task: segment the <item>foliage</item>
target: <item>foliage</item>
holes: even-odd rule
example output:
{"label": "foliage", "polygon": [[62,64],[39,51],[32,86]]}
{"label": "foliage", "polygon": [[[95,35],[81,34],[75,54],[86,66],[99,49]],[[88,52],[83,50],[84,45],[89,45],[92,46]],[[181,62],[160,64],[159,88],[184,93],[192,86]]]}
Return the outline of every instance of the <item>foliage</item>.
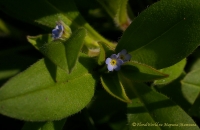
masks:
{"label": "foliage", "polygon": [[[75,0],[36,0],[32,1],[22,0],[15,1],[9,0],[0,0],[0,10],[3,17],[0,20],[0,39],[3,45],[13,41],[19,44],[9,44],[1,49],[0,54],[1,63],[0,78],[1,87],[0,90],[0,113],[2,119],[9,117],[21,120],[23,126],[18,129],[27,130],[42,130],[89,129],[93,130],[100,129],[125,130],[132,129],[141,130],[145,129],[154,130],[166,130],[170,129],[175,130],[199,130],[198,124],[200,117],[199,109],[200,105],[200,82],[199,78],[200,72],[199,65],[200,25],[200,4],[198,0],[165,0],[150,2],[150,6],[142,11],[132,5],[144,5],[144,1],[140,3],[133,3],[127,0],[98,0],[94,1],[90,0],[81,1]],[[141,11],[137,17],[135,11]],[[122,36],[118,35],[119,31]]]}

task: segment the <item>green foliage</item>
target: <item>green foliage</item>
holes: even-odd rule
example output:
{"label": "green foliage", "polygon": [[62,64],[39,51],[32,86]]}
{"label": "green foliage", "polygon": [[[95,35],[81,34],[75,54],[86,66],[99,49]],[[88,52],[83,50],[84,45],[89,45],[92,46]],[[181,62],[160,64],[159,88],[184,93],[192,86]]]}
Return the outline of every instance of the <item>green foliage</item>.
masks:
{"label": "green foliage", "polygon": [[123,30],[125,30],[130,24],[130,20],[128,15],[127,8],[128,0],[97,0],[105,9],[107,12],[114,20],[117,25],[118,26]]}
{"label": "green foliage", "polygon": [[119,80],[118,76],[115,72],[115,74],[111,73],[112,74],[106,74],[102,75],[101,80],[102,85],[107,92],[113,96],[121,100],[122,101],[130,103],[131,102],[127,95],[125,90],[123,86]]}
{"label": "green foliage", "polygon": [[199,107],[200,101],[200,99],[199,94],[195,101],[189,112],[191,115],[198,117],[200,117]]}
{"label": "green foliage", "polygon": [[[0,13],[2,17],[0,20],[0,51],[0,83],[2,86],[0,89],[0,114],[16,119],[25,121],[22,130],[47,130],[82,129],[99,130],[99,129],[122,130],[141,130],[145,129],[154,130],[166,130],[170,129],[175,130],[197,130],[200,117],[199,111],[200,103],[200,82],[199,78],[200,72],[198,47],[200,43],[200,4],[198,0],[168,0],[156,1],[147,8],[137,9],[145,1],[111,0],[85,0],[85,2],[69,0],[37,0],[33,1],[21,0],[16,1],[8,0],[0,0]],[[134,13],[144,10],[134,19]],[[27,40],[33,45],[27,44]],[[35,36],[26,36],[30,34]],[[122,35],[120,38],[119,31]],[[192,52],[196,49],[195,53]]]}
{"label": "green foliage", "polygon": [[154,84],[157,85],[167,84],[178,78],[182,73],[184,70],[184,68],[186,64],[186,59],[185,59],[181,61],[172,66],[165,68],[164,68],[160,70],[159,71],[169,75],[170,76],[164,79],[159,80],[155,80]]}
{"label": "green foliage", "polygon": [[[180,130],[180,126],[185,130],[191,130],[189,129],[197,130],[199,129],[197,125],[195,125],[195,124],[191,117],[185,113],[182,109],[173,102],[170,99],[163,95],[153,91],[143,84],[140,84],[129,81],[128,83],[130,88],[131,86],[132,88],[132,92],[135,97],[137,97],[132,100],[132,104],[129,104],[127,110],[128,108],[128,116],[129,128],[135,130],[133,129],[144,130],[146,126],[150,130],[158,130],[167,129]],[[193,124],[196,126],[192,126],[186,127],[180,125],[184,125],[185,124]],[[147,125],[143,127],[140,126],[143,125]]]}
{"label": "green foliage", "polygon": [[56,22],[58,21],[62,21],[72,29],[72,32],[78,28],[83,26],[88,31],[88,35],[93,39],[96,40],[100,40],[105,43],[112,46],[112,44],[108,41],[99,35],[83,18],[80,14],[73,0],[62,0],[58,1],[50,0],[45,0],[25,1],[27,0],[12,1],[2,0],[1,2],[0,0],[1,9],[2,9],[7,13],[21,20],[34,24],[38,25],[38,24],[42,27],[54,28]]}
{"label": "green foliage", "polygon": [[199,81],[200,70],[198,69],[199,70],[195,70],[187,74],[181,82],[183,87],[183,91],[184,89],[188,91],[184,91],[187,93],[183,93],[185,97],[188,101],[189,103],[193,104],[195,100],[198,96],[200,91],[200,79]]}
{"label": "green foliage", "polygon": [[178,62],[190,54],[199,46],[200,36],[199,34],[200,30],[200,23],[199,19],[200,13],[199,8],[200,4],[199,4],[198,0],[186,1],[188,0],[175,0],[177,1],[169,0],[164,0],[157,3],[148,8],[139,15],[132,23],[129,28],[125,31],[116,48],[117,52],[123,49],[127,49],[127,50],[132,56],[132,60],[134,60],[153,67],[159,69],[165,68],[170,66]]}
{"label": "green foliage", "polygon": [[65,117],[75,113],[79,111],[88,104],[94,94],[94,90],[95,80],[89,72],[91,70],[88,70],[91,65],[94,65],[94,63],[86,57],[82,56],[79,60],[77,67],[72,74],[68,74],[64,71],[55,66],[53,63],[46,59],[42,59],[33,65],[28,69],[15,77],[5,84],[3,86],[0,90],[0,112],[5,115],[13,117],[24,120],[37,121],[55,120],[61,119]]}
{"label": "green foliage", "polygon": [[[61,68],[66,71],[70,73],[74,67],[78,58],[78,55],[82,47],[84,38],[85,38],[86,34],[86,30],[82,28],[83,29],[79,29],[75,32],[72,35],[69,39],[65,40],[53,40],[48,43],[45,42],[48,42],[50,38],[46,35],[42,36],[41,35],[36,37],[28,37],[29,41],[37,48],[47,57],[54,63]],[[43,45],[43,43],[47,43],[46,44]]]}
{"label": "green foliage", "polygon": [[127,78],[131,79],[133,81],[139,82],[152,81],[158,79],[164,78],[168,76],[168,75],[162,73],[146,65],[135,62],[128,62],[124,64],[123,64],[121,68],[121,71],[119,73],[123,75]]}
{"label": "green foliage", "polygon": [[100,52],[98,56],[98,64],[100,65],[104,64],[105,60],[105,54],[106,56],[105,51],[102,45],[100,44],[99,43],[100,51]]}

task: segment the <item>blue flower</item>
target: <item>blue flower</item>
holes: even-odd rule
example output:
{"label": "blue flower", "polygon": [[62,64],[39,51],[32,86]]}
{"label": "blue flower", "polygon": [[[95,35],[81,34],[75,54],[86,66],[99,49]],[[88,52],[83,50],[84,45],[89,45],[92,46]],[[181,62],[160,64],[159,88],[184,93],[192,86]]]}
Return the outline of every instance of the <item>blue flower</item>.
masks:
{"label": "blue flower", "polygon": [[123,62],[120,58],[119,60],[118,57],[116,54],[112,54],[110,58],[107,58],[105,63],[107,64],[107,67],[109,71],[111,71],[116,70],[116,71],[120,70],[120,66],[124,63]]}
{"label": "blue flower", "polygon": [[119,53],[118,52],[117,57],[122,60],[124,61],[122,62],[126,62],[130,60],[131,59],[131,55],[126,53],[128,52],[124,49]]}
{"label": "blue flower", "polygon": [[57,39],[61,37],[63,34],[64,28],[62,24],[58,23],[55,28],[55,29],[52,30],[52,35],[53,39]]}

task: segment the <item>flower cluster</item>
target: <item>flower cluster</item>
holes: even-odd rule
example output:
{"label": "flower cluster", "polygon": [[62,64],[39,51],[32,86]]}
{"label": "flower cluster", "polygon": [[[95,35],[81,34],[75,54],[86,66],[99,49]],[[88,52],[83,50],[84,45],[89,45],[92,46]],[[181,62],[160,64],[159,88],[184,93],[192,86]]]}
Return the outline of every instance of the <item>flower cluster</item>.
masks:
{"label": "flower cluster", "polygon": [[131,59],[131,55],[126,53],[128,52],[124,49],[121,51],[121,52],[116,55],[117,54],[112,54],[110,58],[107,58],[105,62],[107,65],[108,70],[111,71],[116,70],[116,71],[120,70],[120,66],[125,62],[129,61]]}
{"label": "flower cluster", "polygon": [[53,39],[57,39],[61,37],[63,35],[64,29],[63,25],[61,23],[57,23],[56,27],[54,27],[56,28],[52,30],[52,35]]}

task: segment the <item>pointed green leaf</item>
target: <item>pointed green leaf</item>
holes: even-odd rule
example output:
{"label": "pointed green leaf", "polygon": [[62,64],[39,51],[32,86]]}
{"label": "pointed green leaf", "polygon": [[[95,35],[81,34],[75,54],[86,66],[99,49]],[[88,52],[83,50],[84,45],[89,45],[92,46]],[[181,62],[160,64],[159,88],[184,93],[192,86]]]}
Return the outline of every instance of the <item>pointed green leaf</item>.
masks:
{"label": "pointed green leaf", "polygon": [[158,80],[155,81],[154,84],[157,85],[167,84],[171,82],[180,76],[184,70],[184,68],[186,64],[186,59],[183,60],[172,66],[165,68],[164,68],[160,70],[159,71],[161,72],[169,75],[168,77],[164,79]]}
{"label": "pointed green leaf", "polygon": [[146,65],[134,62],[128,62],[124,63],[121,67],[121,70],[118,72],[123,75],[127,78],[131,79],[133,81],[141,82],[150,81],[163,78],[167,77],[167,75],[160,72],[153,68]]}
{"label": "pointed green leaf", "polygon": [[[97,0],[104,8],[107,12],[113,19],[118,26],[123,30],[124,30],[129,26],[131,22],[130,20],[127,12],[128,0]],[[132,14],[130,11],[130,10],[128,11]]]}
{"label": "pointed green leaf", "polygon": [[[47,57],[54,63],[58,66],[66,71],[69,71],[69,73],[71,72],[75,65],[77,61],[78,57],[78,55],[82,47],[84,39],[86,35],[86,30],[83,28],[79,29],[73,33],[69,39],[65,40],[60,39],[56,40],[50,40],[50,35],[41,35],[34,37],[28,37],[29,42],[35,46],[38,49]],[[49,43],[45,43],[48,42],[49,40]]]}
{"label": "pointed green leaf", "polygon": [[94,61],[82,54],[73,73],[69,74],[54,65],[53,63],[46,59],[42,59],[23,72],[9,80],[9,81],[0,88],[0,113],[4,115],[23,120],[38,121],[45,121],[58,120],[73,114],[79,111],[85,107],[91,99],[94,93],[95,81],[93,77],[89,72],[91,72],[93,67],[97,66]]}
{"label": "pointed green leaf", "polygon": [[113,73],[103,74],[101,77],[101,81],[102,85],[106,91],[114,97],[122,101],[130,103],[130,99],[127,97],[126,92],[120,81],[119,81],[117,72],[115,73],[114,71]]}
{"label": "pointed green leaf", "polygon": [[63,119],[58,121],[44,122],[26,122],[23,127],[22,130],[62,130],[63,127],[66,121],[66,119]]}
{"label": "pointed green leaf", "polygon": [[104,38],[91,27],[84,19],[79,12],[73,0],[56,0],[58,1],[50,0],[36,0],[32,1],[22,0],[15,1],[11,0],[1,0],[0,3],[0,9],[10,15],[19,19],[27,22],[32,23],[38,26],[38,25],[44,28],[44,27],[48,27],[52,29],[55,28],[56,23],[57,21],[61,21],[71,28],[73,33],[77,28],[82,27],[84,27],[87,31],[90,38],[95,40],[97,41],[101,41],[106,44],[112,46],[113,44],[108,41]]}
{"label": "pointed green leaf", "polygon": [[200,73],[200,69],[196,69],[198,70],[195,70],[187,74],[181,82],[182,86],[182,89],[184,97],[188,100],[189,103],[193,104],[198,96],[200,91],[200,79],[199,81]]}
{"label": "pointed green leaf", "polygon": [[[147,85],[140,83],[134,82],[128,79],[123,76],[118,77],[122,83],[129,91],[129,97],[131,97],[132,101],[132,103],[128,104],[128,121],[129,129],[132,130],[144,130],[148,128],[148,130],[165,130],[169,129],[176,130],[180,130],[180,128],[186,130],[196,130],[200,129],[198,127],[189,115],[186,114],[181,108],[168,98],[165,96],[157,92],[151,90]],[[184,125],[188,125],[188,124],[193,126],[182,126]]]}
{"label": "pointed green leaf", "polygon": [[120,52],[122,49],[126,49],[132,56],[132,60],[151,66],[155,68],[160,69],[168,67],[180,61],[186,57],[198,47],[200,42],[200,5],[199,0],[163,0],[156,3],[149,7],[138,16],[131,24],[124,33],[118,44],[116,48],[116,52]]}

